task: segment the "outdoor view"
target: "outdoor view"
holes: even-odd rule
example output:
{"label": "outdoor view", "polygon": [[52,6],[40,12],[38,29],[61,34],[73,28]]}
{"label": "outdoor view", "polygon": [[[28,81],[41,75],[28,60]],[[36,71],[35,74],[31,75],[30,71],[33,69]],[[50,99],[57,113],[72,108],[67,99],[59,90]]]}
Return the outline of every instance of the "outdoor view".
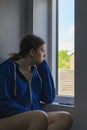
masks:
{"label": "outdoor view", "polygon": [[59,88],[58,91],[58,95],[70,96],[74,96],[74,70],[75,72],[74,63],[74,58],[75,54],[74,45],[74,0],[59,0],[58,7],[58,19],[59,23],[58,30],[59,28],[58,32],[59,33],[58,50],[58,66],[59,80],[58,78],[59,84],[58,83]]}

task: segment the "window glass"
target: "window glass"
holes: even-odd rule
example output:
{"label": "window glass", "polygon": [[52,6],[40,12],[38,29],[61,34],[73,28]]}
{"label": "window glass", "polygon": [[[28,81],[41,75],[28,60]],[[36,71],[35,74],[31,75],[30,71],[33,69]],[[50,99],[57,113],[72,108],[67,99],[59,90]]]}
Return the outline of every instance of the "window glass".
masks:
{"label": "window glass", "polygon": [[58,3],[58,95],[61,96],[74,96],[74,78],[75,68],[74,64],[75,60],[74,59],[75,55],[74,42],[74,0],[59,0]]}

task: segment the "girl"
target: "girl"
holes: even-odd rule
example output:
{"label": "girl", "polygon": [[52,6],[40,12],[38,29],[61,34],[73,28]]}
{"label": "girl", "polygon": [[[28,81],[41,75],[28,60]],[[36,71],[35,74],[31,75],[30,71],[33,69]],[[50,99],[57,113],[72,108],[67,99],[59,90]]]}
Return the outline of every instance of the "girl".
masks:
{"label": "girl", "polygon": [[13,56],[5,61],[0,65],[0,130],[67,130],[71,127],[72,121],[72,117],[70,113],[66,112],[47,112],[49,113],[44,112],[40,105],[40,101],[41,101],[48,104],[53,102],[55,98],[55,91],[53,79],[48,65],[45,58],[45,52],[46,50],[45,41],[41,38],[33,34],[28,34],[21,40],[19,53],[17,54],[13,54]]}

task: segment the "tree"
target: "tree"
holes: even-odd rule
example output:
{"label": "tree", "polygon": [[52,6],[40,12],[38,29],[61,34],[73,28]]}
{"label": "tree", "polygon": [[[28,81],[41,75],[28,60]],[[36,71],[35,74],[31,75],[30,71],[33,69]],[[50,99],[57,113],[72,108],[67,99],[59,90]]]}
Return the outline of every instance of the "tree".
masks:
{"label": "tree", "polygon": [[65,69],[70,68],[70,56],[68,54],[68,50],[62,50],[58,52],[58,67],[61,68],[65,68],[63,69],[67,68]]}

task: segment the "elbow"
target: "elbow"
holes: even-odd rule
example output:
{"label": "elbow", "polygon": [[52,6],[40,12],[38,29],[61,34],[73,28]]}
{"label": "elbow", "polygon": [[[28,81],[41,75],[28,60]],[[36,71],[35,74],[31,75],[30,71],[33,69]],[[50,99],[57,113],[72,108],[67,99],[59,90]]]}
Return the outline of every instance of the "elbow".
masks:
{"label": "elbow", "polygon": [[53,97],[49,99],[48,99],[46,103],[49,104],[54,102],[55,98],[55,96]]}

